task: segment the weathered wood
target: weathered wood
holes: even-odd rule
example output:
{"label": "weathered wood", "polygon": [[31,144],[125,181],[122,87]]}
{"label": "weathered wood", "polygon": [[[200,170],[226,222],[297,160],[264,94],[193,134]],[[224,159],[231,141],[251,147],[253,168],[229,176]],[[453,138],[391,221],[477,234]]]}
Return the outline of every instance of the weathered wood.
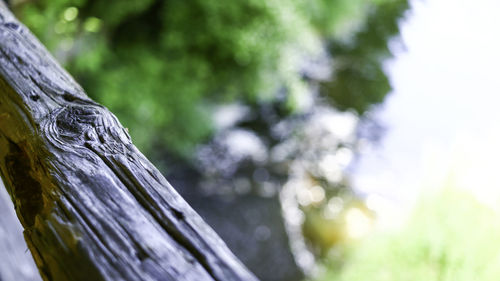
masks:
{"label": "weathered wood", "polygon": [[31,255],[23,238],[22,229],[14,211],[14,207],[1,181],[0,182],[0,266],[0,280],[5,281],[36,281],[41,280]]}
{"label": "weathered wood", "polygon": [[42,276],[46,280],[256,280],[233,255],[222,241],[185,202],[158,171],[133,145],[127,132],[107,109],[88,98],[80,86],[61,68],[32,34],[18,22],[0,1],[0,171],[6,187],[13,200],[17,214],[24,228],[24,235]]}

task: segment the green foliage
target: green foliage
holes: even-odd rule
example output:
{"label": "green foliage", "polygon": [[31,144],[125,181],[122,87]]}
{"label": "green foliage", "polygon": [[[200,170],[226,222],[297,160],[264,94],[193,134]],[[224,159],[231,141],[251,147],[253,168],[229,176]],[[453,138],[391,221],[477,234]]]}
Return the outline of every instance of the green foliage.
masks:
{"label": "green foliage", "polygon": [[500,254],[498,240],[500,233],[499,214],[477,201],[471,195],[455,190],[447,190],[434,197],[426,197],[421,200],[408,224],[400,232],[383,233],[371,238],[354,250],[339,271],[338,265],[332,264],[334,269],[328,271],[320,280],[347,280],[351,281],[362,280],[384,281],[425,280],[431,281],[436,280],[462,281],[479,280],[485,281],[492,280],[497,280],[500,273]]}
{"label": "green foliage", "polygon": [[292,113],[300,108],[298,100],[312,94],[302,70],[303,58],[316,56],[328,41],[335,47],[347,35],[358,34],[351,44],[341,44],[330,51],[334,59],[346,65],[334,74],[333,80],[325,84],[323,93],[341,109],[353,108],[361,113],[371,104],[381,101],[390,88],[381,66],[380,50],[386,48],[386,39],[396,33],[393,27],[401,12],[392,10],[379,20],[379,12],[396,3],[407,3],[403,0],[312,0],[241,0],[229,1],[205,0],[137,0],[131,1],[109,0],[39,0],[16,7],[16,12],[78,80],[92,97],[110,108],[130,131],[135,143],[148,153],[156,145],[165,145],[172,154],[189,155],[192,148],[210,136],[213,127],[209,117],[213,106],[220,103],[237,101],[248,104],[274,102],[279,93],[285,92],[287,111]]}
{"label": "green foliage", "polygon": [[328,0],[324,0],[308,1],[305,0],[301,1],[297,1],[302,11],[319,33],[328,38],[333,36],[338,37],[344,35],[353,33],[359,24],[362,24],[365,19],[366,10],[369,6],[365,0],[340,0],[336,1]]}
{"label": "green foliage", "polygon": [[335,65],[334,79],[322,84],[322,92],[339,108],[345,110],[351,108],[360,113],[367,111],[371,105],[381,103],[392,88],[383,68],[385,60],[391,57],[391,52],[388,41],[399,33],[398,20],[408,8],[408,1],[388,0],[381,3],[368,11],[367,18],[357,33],[341,40],[332,40],[330,44],[330,52],[334,58],[338,58]]}

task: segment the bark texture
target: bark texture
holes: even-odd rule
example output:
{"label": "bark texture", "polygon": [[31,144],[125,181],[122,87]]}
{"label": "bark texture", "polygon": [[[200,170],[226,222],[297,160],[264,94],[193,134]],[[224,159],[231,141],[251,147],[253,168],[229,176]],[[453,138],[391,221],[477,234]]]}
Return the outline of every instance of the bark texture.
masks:
{"label": "bark texture", "polygon": [[64,71],[30,32],[18,22],[0,1],[0,172],[24,229],[25,238],[42,276],[46,280],[256,280],[228,249],[222,241],[185,202],[159,172],[133,145],[127,132],[107,109],[88,98],[80,86]]}

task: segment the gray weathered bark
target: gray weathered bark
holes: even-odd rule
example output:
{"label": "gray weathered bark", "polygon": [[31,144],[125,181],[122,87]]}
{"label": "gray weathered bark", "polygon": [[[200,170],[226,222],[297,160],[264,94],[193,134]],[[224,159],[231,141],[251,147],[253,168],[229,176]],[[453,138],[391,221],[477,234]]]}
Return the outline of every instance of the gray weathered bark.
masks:
{"label": "gray weathered bark", "polygon": [[89,99],[81,88],[55,61],[30,32],[18,22],[0,1],[0,172],[6,187],[13,200],[17,214],[24,228],[25,239],[43,278],[49,280],[256,280],[233,255],[222,241],[182,199],[159,172],[133,145],[127,132],[107,109]]}

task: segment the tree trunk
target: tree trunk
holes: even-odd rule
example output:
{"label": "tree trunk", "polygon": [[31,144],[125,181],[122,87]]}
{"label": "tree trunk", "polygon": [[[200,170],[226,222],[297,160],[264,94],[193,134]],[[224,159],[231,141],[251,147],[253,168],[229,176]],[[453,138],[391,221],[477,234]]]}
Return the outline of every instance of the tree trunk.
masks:
{"label": "tree trunk", "polygon": [[222,241],[185,202],[158,171],[133,145],[127,132],[107,109],[88,98],[80,86],[63,70],[30,32],[18,22],[0,0],[0,172],[24,229],[25,239],[43,278],[51,280],[257,280],[233,255]]}

